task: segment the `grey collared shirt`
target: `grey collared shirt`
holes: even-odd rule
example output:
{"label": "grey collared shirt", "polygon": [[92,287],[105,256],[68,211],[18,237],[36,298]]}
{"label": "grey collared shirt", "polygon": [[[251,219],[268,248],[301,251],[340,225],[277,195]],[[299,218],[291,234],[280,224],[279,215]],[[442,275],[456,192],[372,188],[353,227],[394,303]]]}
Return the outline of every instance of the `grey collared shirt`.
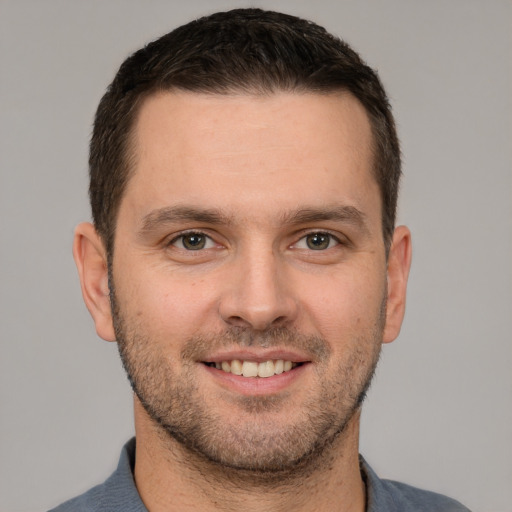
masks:
{"label": "grey collared shirt", "polygon": [[[141,499],[136,488],[133,477],[133,471],[135,460],[135,439],[131,439],[123,448],[117,469],[103,484],[94,487],[85,493],[64,503],[49,512],[148,512]],[[416,488],[399,482],[379,479],[361,456],[361,473],[366,484],[367,496],[367,512],[469,512],[469,510],[458,502],[445,496]]]}

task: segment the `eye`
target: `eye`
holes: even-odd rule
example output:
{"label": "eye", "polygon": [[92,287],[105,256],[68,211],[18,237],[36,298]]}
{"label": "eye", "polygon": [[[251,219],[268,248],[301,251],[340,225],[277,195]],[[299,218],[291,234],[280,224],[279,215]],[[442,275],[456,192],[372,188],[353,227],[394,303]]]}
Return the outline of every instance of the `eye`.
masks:
{"label": "eye", "polygon": [[328,233],[322,232],[315,232],[307,235],[300,239],[295,245],[296,248],[303,249],[308,249],[318,251],[326,250],[339,244],[339,240],[338,240],[332,235]]}
{"label": "eye", "polygon": [[216,245],[211,238],[202,233],[196,232],[190,232],[181,235],[172,240],[171,245],[180,249],[191,251],[199,251],[199,250],[212,248]]}

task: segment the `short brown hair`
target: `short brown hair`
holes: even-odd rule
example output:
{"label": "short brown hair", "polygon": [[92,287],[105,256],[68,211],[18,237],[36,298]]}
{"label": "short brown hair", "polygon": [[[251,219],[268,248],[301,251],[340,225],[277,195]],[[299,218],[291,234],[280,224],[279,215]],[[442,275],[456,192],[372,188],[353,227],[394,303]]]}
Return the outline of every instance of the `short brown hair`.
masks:
{"label": "short brown hair", "polygon": [[90,148],[90,199],[94,223],[105,244],[109,258],[113,252],[116,221],[120,203],[131,172],[130,137],[140,102],[151,93],[164,90],[182,90],[205,93],[226,94],[234,93],[267,94],[278,91],[328,93],[338,91],[348,91],[360,101],[369,115],[374,139],[374,176],[381,191],[384,240],[388,248],[394,229],[398,189],[401,172],[400,150],[394,122],[387,96],[377,74],[347,44],[312,22],[289,15],[257,9],[237,9],[200,18],[180,27],[152,42],[126,59],[102,99],[96,113]]}

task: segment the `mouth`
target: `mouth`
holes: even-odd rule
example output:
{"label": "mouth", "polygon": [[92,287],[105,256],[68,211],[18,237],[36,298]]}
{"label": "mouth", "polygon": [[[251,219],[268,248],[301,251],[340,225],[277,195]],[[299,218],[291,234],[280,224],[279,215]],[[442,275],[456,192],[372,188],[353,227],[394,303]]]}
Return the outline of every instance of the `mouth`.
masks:
{"label": "mouth", "polygon": [[248,378],[267,378],[289,372],[304,364],[303,362],[294,362],[290,360],[278,359],[272,359],[260,362],[256,361],[248,360],[233,359],[220,361],[202,362],[207,366],[221,371],[227,373]]}

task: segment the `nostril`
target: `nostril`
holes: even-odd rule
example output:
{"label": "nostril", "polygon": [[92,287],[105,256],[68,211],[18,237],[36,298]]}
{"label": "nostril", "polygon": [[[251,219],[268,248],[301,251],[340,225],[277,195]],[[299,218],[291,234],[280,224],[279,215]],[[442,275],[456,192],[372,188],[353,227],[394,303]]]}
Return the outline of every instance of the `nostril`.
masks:
{"label": "nostril", "polygon": [[239,292],[241,293],[228,294],[220,299],[218,306],[218,311],[219,315],[225,323],[234,327],[247,327],[257,331],[263,331],[271,327],[277,327],[282,326],[294,320],[298,310],[296,302],[289,297],[281,297],[270,293],[271,290],[266,290],[263,283],[260,288],[260,295]]}
{"label": "nostril", "polygon": [[287,317],[283,315],[277,317],[269,322],[265,319],[258,319],[254,318],[250,320],[247,320],[240,316],[233,315],[228,318],[227,322],[234,327],[239,327],[246,328],[248,327],[257,331],[262,331],[267,329],[270,327],[279,327],[284,325],[287,321]]}
{"label": "nostril", "polygon": [[239,327],[245,327],[249,326],[249,323],[241,317],[239,316],[230,316],[228,320],[229,323],[234,326]]}

